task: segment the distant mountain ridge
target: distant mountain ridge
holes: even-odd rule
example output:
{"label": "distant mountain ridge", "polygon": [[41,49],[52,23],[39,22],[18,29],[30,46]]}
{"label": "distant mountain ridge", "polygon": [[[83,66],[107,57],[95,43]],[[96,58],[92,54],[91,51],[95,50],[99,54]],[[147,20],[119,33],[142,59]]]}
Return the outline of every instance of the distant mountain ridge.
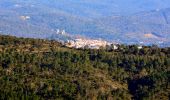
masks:
{"label": "distant mountain ridge", "polygon": [[[124,41],[125,41],[131,38],[131,42],[135,41],[135,40],[136,37],[137,38],[136,41],[147,41],[148,39],[148,38],[144,37],[144,34],[152,34],[158,37],[157,40],[164,41],[161,39],[165,39],[168,40],[170,36],[170,24],[169,26],[170,18],[170,9],[165,9],[157,11],[143,12],[139,13],[126,17],[128,16],[120,16],[107,18],[100,20],[100,24],[99,25],[107,25],[107,30],[110,30],[111,33],[111,30],[115,37],[117,35],[119,39],[122,37]],[[153,39],[153,44],[155,41],[155,39],[151,38],[150,37],[149,40],[152,39]]]}
{"label": "distant mountain ridge", "polygon": [[[146,0],[141,1],[131,0],[124,1],[124,0],[117,1],[107,0],[103,0],[103,2],[99,2],[98,0],[93,0],[94,5],[90,0],[83,1],[67,0],[69,1],[63,0],[55,0],[53,1],[49,0],[45,0],[40,3],[39,0],[35,1],[31,0],[26,1],[12,0],[11,1],[1,0],[0,5],[0,34],[6,34],[13,35],[21,37],[44,38],[50,39],[56,32],[56,29],[66,30],[69,34],[74,35],[80,35],[91,38],[101,38],[106,40],[111,41],[128,44],[137,44],[141,43],[145,45],[156,44],[166,46],[170,46],[170,8],[167,8],[170,2],[168,0],[164,0],[162,3],[161,0],[152,0],[144,1]],[[128,4],[132,4],[134,3],[136,10],[132,11],[132,7],[126,9],[129,11],[129,14],[125,14],[124,11],[128,5],[123,4],[121,5],[119,4],[123,2]],[[121,10],[116,9],[116,5],[122,8]],[[115,12],[112,13],[110,9],[115,9]],[[158,9],[155,8],[158,7]]]}

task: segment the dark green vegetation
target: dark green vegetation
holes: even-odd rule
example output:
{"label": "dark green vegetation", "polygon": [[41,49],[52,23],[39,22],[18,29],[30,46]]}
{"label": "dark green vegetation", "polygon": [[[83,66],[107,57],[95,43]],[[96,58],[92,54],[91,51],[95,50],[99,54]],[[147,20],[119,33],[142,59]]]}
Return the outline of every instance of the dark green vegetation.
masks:
{"label": "dark green vegetation", "polygon": [[128,100],[132,99],[139,100],[168,100],[170,97],[170,48],[159,48],[155,46],[149,47],[145,47],[141,50],[137,49],[137,46],[125,46],[121,45],[118,50],[112,50],[111,48],[96,50],[80,50],[72,49],[65,47],[58,43],[54,41],[49,41],[37,39],[30,39],[18,38],[7,36],[0,36],[0,100],[14,99],[19,100],[45,99],[60,99],[97,100],[95,99],[102,100]]}

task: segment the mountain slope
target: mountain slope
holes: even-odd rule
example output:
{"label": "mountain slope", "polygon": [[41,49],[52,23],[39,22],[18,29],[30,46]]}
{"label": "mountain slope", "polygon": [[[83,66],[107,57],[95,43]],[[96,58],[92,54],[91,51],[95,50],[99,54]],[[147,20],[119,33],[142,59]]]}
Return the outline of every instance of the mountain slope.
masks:
{"label": "mountain slope", "polygon": [[[149,0],[145,1],[145,0],[140,1],[132,0],[125,0],[127,1],[122,0],[118,1],[106,0],[103,1],[93,0],[93,2],[89,0],[83,1],[67,0],[43,0],[45,1],[33,0],[22,1],[16,0],[7,1],[5,0],[1,0],[0,5],[0,34],[7,34],[21,37],[42,38],[49,39],[55,34],[57,29],[66,30],[69,34],[74,35],[80,35],[91,38],[101,38],[110,41],[119,42],[117,43],[134,44],[143,43],[144,45],[157,44],[163,46],[169,46],[170,38],[170,24],[169,26],[170,18],[170,9],[164,9],[168,7],[169,2],[168,0],[164,0],[164,3],[160,0]],[[133,9],[128,5],[135,5]]]}
{"label": "mountain slope", "polygon": [[[108,35],[114,36],[113,37],[113,40],[117,38],[117,39],[121,39],[123,42],[127,43],[131,42],[138,43],[142,41],[143,42],[145,42],[145,44],[155,43],[157,44],[161,41],[166,43],[170,38],[170,36],[169,31],[170,33],[169,15],[170,9],[165,9],[158,11],[142,12],[129,16],[121,16],[123,17],[117,16],[108,18],[108,17],[105,18],[101,20],[100,18],[99,20],[97,21],[101,23],[97,25],[103,25],[99,27],[104,27],[106,31],[107,30],[110,31],[111,34]],[[157,36],[155,37],[145,37],[145,34],[151,34]],[[114,38],[115,35],[117,37],[115,38]],[[108,27],[105,27],[106,26]]]}
{"label": "mountain slope", "polygon": [[170,68],[169,70],[170,62],[170,48],[157,48],[156,46],[150,47],[144,47],[139,50],[137,46],[122,46],[117,50],[108,49],[92,50],[86,49],[82,50],[72,49],[65,47],[59,43],[55,41],[50,41],[39,39],[18,38],[9,36],[0,36],[0,99],[31,99],[44,100],[51,99],[49,100],[60,99],[70,99],[74,100],[85,99],[104,99],[137,100],[150,99],[159,100],[168,100],[170,91]]}

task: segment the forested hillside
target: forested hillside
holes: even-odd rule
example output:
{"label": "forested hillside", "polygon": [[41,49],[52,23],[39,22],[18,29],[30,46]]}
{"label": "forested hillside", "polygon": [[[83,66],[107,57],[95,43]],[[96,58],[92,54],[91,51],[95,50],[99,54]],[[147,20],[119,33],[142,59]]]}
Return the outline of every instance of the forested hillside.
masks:
{"label": "forested hillside", "polygon": [[128,46],[120,45],[117,50],[113,50],[112,47],[102,48],[98,50],[92,50],[88,49],[82,50],[68,48],[55,41],[50,41],[38,39],[31,39],[19,38],[8,36],[0,36],[0,99],[3,100],[33,100],[33,99],[37,100],[42,99],[46,100],[48,99],[52,100],[56,99],[67,100],[129,100],[170,100],[170,48],[159,48],[156,46],[148,47],[144,47],[141,49],[134,45],[132,46]]}

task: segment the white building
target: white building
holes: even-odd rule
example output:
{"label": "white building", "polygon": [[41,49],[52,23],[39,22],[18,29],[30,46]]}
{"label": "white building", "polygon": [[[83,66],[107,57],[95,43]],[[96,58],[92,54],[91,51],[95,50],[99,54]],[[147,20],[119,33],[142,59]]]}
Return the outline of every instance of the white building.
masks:
{"label": "white building", "polygon": [[138,46],[138,49],[142,49],[143,47],[142,46]]}
{"label": "white building", "polygon": [[66,45],[66,46],[70,47],[79,48],[83,48],[87,47],[93,49],[99,49],[101,47],[107,47],[105,46],[109,44],[105,41],[99,40],[95,40],[87,39],[77,38],[79,39],[75,39],[75,41],[68,41]]}

